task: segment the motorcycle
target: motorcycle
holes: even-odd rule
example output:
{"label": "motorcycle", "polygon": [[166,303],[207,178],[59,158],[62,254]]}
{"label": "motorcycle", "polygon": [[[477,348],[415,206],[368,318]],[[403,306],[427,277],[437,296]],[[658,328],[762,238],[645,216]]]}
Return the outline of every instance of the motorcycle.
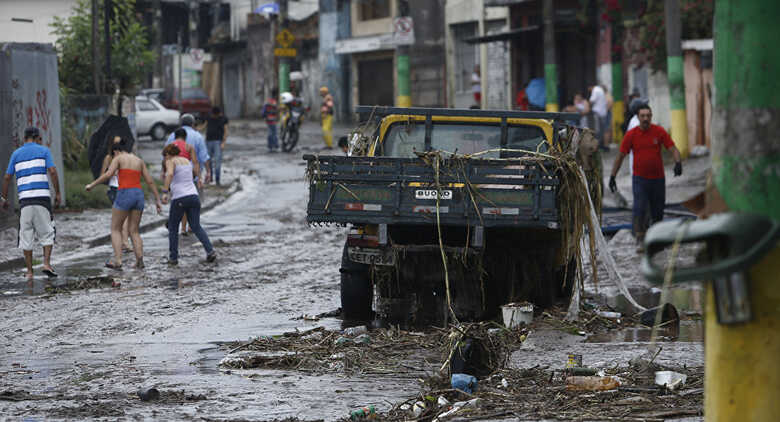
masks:
{"label": "motorcycle", "polygon": [[280,130],[280,136],[281,148],[283,152],[291,152],[297,144],[300,133],[300,128],[303,122],[305,110],[301,102],[299,101],[293,101],[286,112],[284,120]]}

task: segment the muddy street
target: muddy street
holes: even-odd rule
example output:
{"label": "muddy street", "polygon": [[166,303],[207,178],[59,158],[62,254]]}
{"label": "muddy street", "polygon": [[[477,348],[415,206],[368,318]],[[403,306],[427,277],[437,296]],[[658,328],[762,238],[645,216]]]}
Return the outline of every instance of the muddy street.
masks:
{"label": "muddy street", "polygon": [[[234,345],[250,344],[261,338],[321,327],[331,333],[346,326],[338,317],[311,317],[339,308],[339,268],[345,229],[338,226],[311,228],[306,225],[307,190],[300,152],[293,154],[267,154],[262,140],[255,136],[231,139],[223,164],[225,187],[212,194],[225,197],[202,215],[202,222],[219,255],[216,264],[206,263],[204,250],[193,236],[182,237],[179,267],[167,267],[167,229],[159,225],[143,234],[146,270],[132,270],[133,256],[127,252],[124,272],[102,267],[112,252],[107,242],[92,247],[71,239],[65,247],[55,247],[53,262],[61,276],[50,284],[42,275],[28,286],[20,269],[1,272],[2,352],[0,356],[0,414],[31,419],[135,419],[270,420],[296,417],[305,420],[339,420],[360,406],[373,405],[385,413],[421,390],[420,380],[441,366],[439,349],[405,356],[397,371],[270,367],[250,369],[233,368],[220,364]],[[568,335],[560,338],[560,330],[546,328],[530,332],[527,343],[511,356],[509,368],[563,367],[568,352],[584,353],[587,364],[608,369],[646,352],[648,336],[619,330],[597,336]],[[693,334],[665,344],[658,362],[681,362],[694,367],[702,367],[701,335]],[[67,234],[66,227],[108,233],[108,212],[80,216],[97,220],[59,225],[58,236]],[[160,142],[141,142],[141,154],[158,173]],[[158,401],[142,402],[135,393],[140,389],[152,387],[162,392]],[[317,138],[311,138],[301,149],[318,152]],[[155,218],[148,211],[144,221]]]}

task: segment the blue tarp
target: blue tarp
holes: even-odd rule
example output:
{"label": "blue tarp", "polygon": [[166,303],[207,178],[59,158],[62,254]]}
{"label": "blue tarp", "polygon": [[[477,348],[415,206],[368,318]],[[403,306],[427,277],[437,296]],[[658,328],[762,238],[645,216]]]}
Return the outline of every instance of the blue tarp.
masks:
{"label": "blue tarp", "polygon": [[268,4],[261,5],[254,9],[254,13],[259,14],[279,14],[279,7],[277,3],[266,3]]}
{"label": "blue tarp", "polygon": [[526,88],[526,94],[529,101],[530,105],[538,107],[543,109],[546,104],[545,78],[536,78],[531,80]]}

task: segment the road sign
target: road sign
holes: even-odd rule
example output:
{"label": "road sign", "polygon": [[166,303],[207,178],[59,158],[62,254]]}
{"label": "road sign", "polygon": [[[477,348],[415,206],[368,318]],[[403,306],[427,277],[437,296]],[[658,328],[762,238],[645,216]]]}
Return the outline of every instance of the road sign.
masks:
{"label": "road sign", "polygon": [[414,44],[415,37],[414,32],[413,19],[407,15],[402,17],[397,17],[393,19],[393,44],[402,45]]}
{"label": "road sign", "polygon": [[274,51],[274,55],[280,57],[295,57],[297,54],[297,50],[294,48],[275,48]]}
{"label": "road sign", "polygon": [[285,28],[277,34],[275,38],[278,44],[285,49],[289,48],[295,40],[294,36],[289,30]]}

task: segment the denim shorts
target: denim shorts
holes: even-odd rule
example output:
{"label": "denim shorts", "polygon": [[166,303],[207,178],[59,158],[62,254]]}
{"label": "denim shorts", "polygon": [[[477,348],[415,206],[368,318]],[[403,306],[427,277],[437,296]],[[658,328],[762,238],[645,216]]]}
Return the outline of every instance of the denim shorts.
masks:
{"label": "denim shorts", "polygon": [[141,188],[128,188],[126,189],[119,189],[114,202],[113,207],[119,210],[124,211],[136,210],[143,211],[144,207],[144,194]]}
{"label": "denim shorts", "polygon": [[118,190],[117,187],[109,187],[106,193],[107,193],[108,198],[112,204],[112,206],[116,198]]}

